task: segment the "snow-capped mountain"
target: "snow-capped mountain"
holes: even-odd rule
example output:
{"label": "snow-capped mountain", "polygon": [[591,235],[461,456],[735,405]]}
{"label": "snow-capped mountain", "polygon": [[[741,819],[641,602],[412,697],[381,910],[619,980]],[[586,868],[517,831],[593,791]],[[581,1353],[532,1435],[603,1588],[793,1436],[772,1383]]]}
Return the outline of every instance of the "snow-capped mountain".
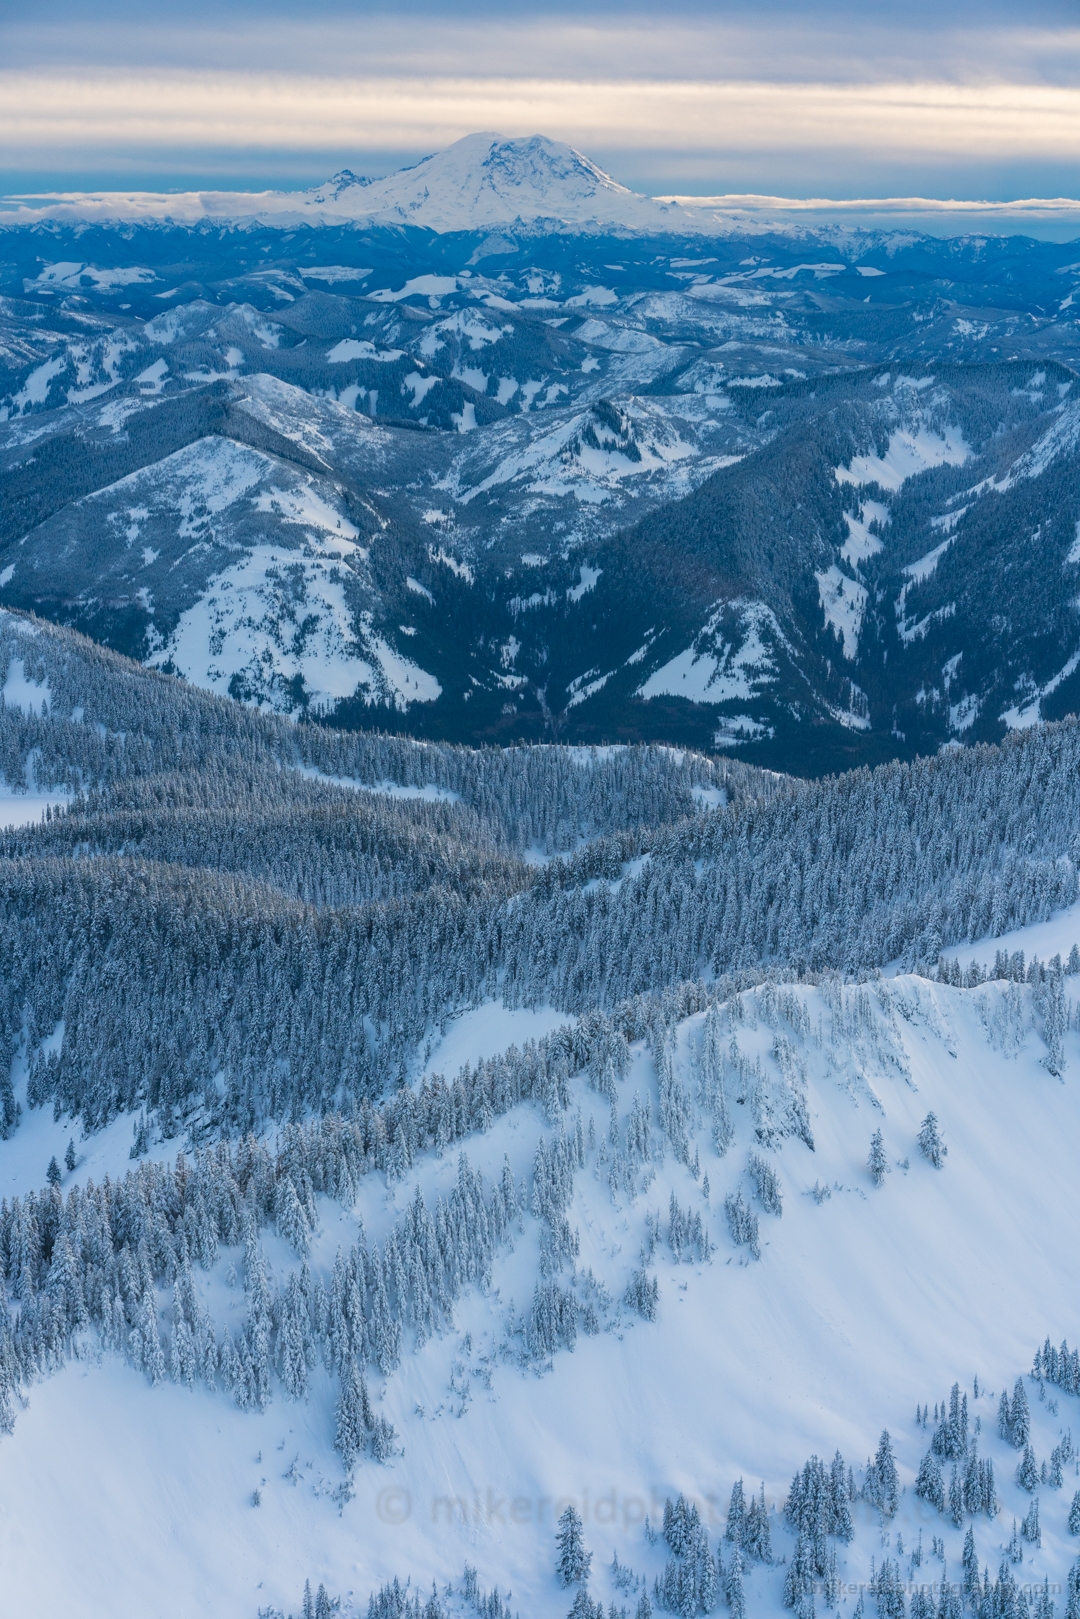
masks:
{"label": "snow-capped mountain", "polygon": [[441,233],[543,223],[553,228],[602,227],[654,233],[677,232],[703,228],[679,203],[659,202],[628,190],[570,145],[539,135],[512,139],[492,133],[471,134],[417,164],[378,179],[359,177],[346,168],[324,184],[303,192],[231,192],[70,194],[10,207],[3,220],[21,224],[32,220],[137,221],[257,220],[285,227],[307,224],[415,225]]}
{"label": "snow-capped mountain", "polygon": [[472,134],[413,166],[381,179],[341,184],[345,176],[305,194],[305,207],[341,210],[345,216],[378,224],[414,224],[441,232],[480,229],[542,221],[554,226],[605,225],[652,231],[686,228],[686,217],[683,209],[633,193],[573,147],[540,135],[512,140],[495,134]]}

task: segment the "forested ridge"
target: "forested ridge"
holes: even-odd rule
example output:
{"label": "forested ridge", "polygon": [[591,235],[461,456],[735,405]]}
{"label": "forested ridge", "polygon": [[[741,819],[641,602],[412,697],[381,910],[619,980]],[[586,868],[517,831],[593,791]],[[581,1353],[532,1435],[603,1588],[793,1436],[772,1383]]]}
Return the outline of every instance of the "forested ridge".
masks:
{"label": "forested ridge", "polygon": [[[69,807],[0,840],[0,1026],[5,1074],[21,1041],[31,1064],[31,1099],[98,1124],[138,1106],[200,1113],[243,1128],[376,1098],[406,1079],[412,1054],[452,1013],[490,997],[581,1012],[694,979],[761,967],[868,972],[892,959],[933,962],[948,945],[1036,920],[1076,898],[1080,804],[1080,725],[1070,720],[986,746],[806,784],[667,748],[479,750],[293,726],[147,672],[66,632],[6,614],[0,626],[4,676],[14,660],[42,703],[0,709],[0,743],[6,779],[77,789]],[[441,792],[439,800],[390,795],[392,789]],[[15,1122],[9,1081],[5,1080],[7,1129]],[[62,1022],[63,1042],[42,1050]]]}

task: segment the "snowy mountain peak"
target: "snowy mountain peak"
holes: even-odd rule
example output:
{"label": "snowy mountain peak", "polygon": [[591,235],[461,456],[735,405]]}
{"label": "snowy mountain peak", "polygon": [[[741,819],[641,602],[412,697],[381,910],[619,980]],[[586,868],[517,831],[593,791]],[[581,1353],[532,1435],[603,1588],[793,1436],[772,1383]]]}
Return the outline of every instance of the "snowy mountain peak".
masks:
{"label": "snowy mountain peak", "polygon": [[315,201],[322,202],[329,200],[335,201],[343,194],[354,188],[369,187],[373,183],[368,177],[356,175],[351,169],[343,168],[334,175],[330,180],[310,193]]}
{"label": "snowy mountain peak", "polygon": [[657,224],[670,209],[629,191],[573,147],[538,134],[515,139],[488,132],[465,136],[446,149],[379,181],[351,180],[363,193],[351,196],[346,170],[327,185],[308,193],[304,202],[321,207],[332,201],[347,213],[386,223],[412,223],[441,231],[545,220],[567,223]]}

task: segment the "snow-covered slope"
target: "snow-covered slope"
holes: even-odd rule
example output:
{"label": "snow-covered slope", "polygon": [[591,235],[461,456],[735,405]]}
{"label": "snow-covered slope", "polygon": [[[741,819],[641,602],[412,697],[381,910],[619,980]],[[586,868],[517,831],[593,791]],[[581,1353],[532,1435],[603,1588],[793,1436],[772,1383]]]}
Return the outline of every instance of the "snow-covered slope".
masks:
{"label": "snow-covered slope", "polygon": [[[996,1435],[998,1397],[1026,1369],[1046,1333],[1076,1342],[1080,1313],[1067,1282],[1078,1231],[1067,1188],[1080,1120],[1074,1079],[1080,1042],[1070,1033],[1064,1082],[1047,1072],[1029,989],[995,984],[964,991],[905,977],[875,987],[763,988],[678,1024],[660,1092],[656,1058],[639,1042],[611,1106],[581,1077],[571,1081],[554,1129],[530,1103],[461,1144],[491,1185],[507,1160],[524,1190],[538,1184],[537,1145],[566,1131],[581,1147],[566,1214],[581,1252],[555,1269],[554,1282],[593,1302],[600,1330],[550,1354],[527,1351],[520,1330],[532,1307],[545,1222],[523,1207],[482,1288],[466,1287],[449,1325],[420,1349],[407,1340],[400,1368],[371,1384],[377,1412],[394,1423],[398,1452],[382,1465],[362,1458],[350,1492],[333,1446],[335,1390],[317,1365],[305,1400],[289,1401],[277,1383],[265,1412],[240,1412],[224,1392],[149,1381],[88,1338],[79,1359],[34,1388],[3,1448],[0,1494],[8,1597],[82,1616],[249,1614],[266,1605],[296,1610],[305,1578],[343,1597],[343,1613],[364,1613],[369,1590],[395,1575],[442,1587],[470,1563],[524,1615],[564,1615],[572,1599],[554,1579],[554,1519],[569,1501],[581,1510],[593,1559],[592,1596],[634,1608],[638,1594],[612,1582],[612,1554],[650,1588],[669,1554],[643,1533],[680,1491],[697,1502],[713,1548],[720,1545],[732,1483],[764,1488],[777,1567],[747,1561],[748,1613],[778,1618],[794,1540],[780,1515],[792,1475],[808,1456],[842,1452],[859,1485],[883,1427],[891,1433],[904,1494],[892,1519],[856,1499],[852,1544],[837,1543],[841,1614],[851,1614],[874,1561],[895,1557],[908,1587],[959,1577],[962,1538],[972,1520],[979,1559],[995,1574],[1012,1530],[1033,1499],[1012,1480],[1020,1454]],[[955,1380],[966,1393],[977,1452],[994,1461],[1001,1513],[955,1524],[914,1493],[915,1475],[932,1433],[913,1421],[916,1406],[941,1402]],[[338,1245],[384,1242],[420,1190],[429,1207],[459,1179],[457,1154],[424,1153],[398,1181],[368,1175],[355,1205],[320,1196],[309,1270],[329,1282]],[[1069,1461],[1063,1487],[1040,1487],[1042,1548],[1024,1543],[1016,1579],[1063,1588],[1074,1545],[1065,1527],[1076,1471]],[[195,1276],[198,1294],[221,1328],[245,1314],[243,1248],[232,1248]],[[1042,1462],[1080,1417],[1072,1397],[1029,1383],[1035,1457]],[[641,1256],[660,1284],[657,1320],[643,1320],[622,1297]],[[761,1259],[733,1242],[723,1200],[737,1193],[756,1214]],[[670,1201],[702,1223],[710,1251],[672,1248]],[[269,1230],[262,1240],[272,1285],[283,1289],[299,1258]],[[940,1170],[920,1154],[915,1137],[932,1110],[949,1151]],[[641,1102],[652,1116],[652,1146],[635,1167],[626,1132]],[[777,1175],[782,1213],[765,1212],[752,1171],[756,1153]],[[870,1137],[881,1129],[888,1169],[879,1187],[866,1170]],[[166,1338],[173,1295],[159,1297]]]}

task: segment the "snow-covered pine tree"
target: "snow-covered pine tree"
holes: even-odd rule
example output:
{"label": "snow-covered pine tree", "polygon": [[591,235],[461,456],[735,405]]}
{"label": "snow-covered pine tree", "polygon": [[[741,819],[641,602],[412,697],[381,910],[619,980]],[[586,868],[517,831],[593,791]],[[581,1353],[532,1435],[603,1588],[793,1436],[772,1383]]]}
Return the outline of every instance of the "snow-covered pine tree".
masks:
{"label": "snow-covered pine tree", "polygon": [[1010,1439],[1015,1448],[1022,1449],[1028,1444],[1030,1433],[1030,1412],[1023,1380],[1018,1377],[1015,1381],[1011,1407]]}
{"label": "snow-covered pine tree", "polygon": [[979,1568],[973,1529],[970,1525],[964,1538],[962,1560],[964,1597],[971,1603],[979,1578]]}
{"label": "snow-covered pine tree", "polygon": [[355,1361],[350,1360],[343,1370],[337,1410],[335,1446],[341,1455],[346,1471],[350,1471],[366,1445],[372,1424],[372,1415],[365,1381]]}
{"label": "snow-covered pine tree", "polygon": [[788,1562],[783,1587],[783,1601],[785,1606],[792,1609],[798,1609],[801,1602],[808,1596],[812,1596],[815,1573],[815,1563],[812,1540],[805,1530],[799,1529],[794,1551]]}
{"label": "snow-covered pine tree", "polygon": [[779,1180],[775,1171],[762,1155],[751,1152],[748,1162],[748,1173],[764,1210],[779,1217],[782,1213],[782,1194]]}
{"label": "snow-covered pine tree", "polygon": [[899,1504],[899,1480],[889,1432],[883,1430],[875,1458],[866,1482],[867,1499],[887,1518],[894,1515]]}
{"label": "snow-covered pine tree", "polygon": [[743,1549],[746,1554],[767,1565],[772,1564],[771,1529],[768,1510],[765,1503],[764,1486],[762,1481],[759,1498],[751,1497],[747,1512],[744,1532]]}
{"label": "snow-covered pine tree", "polygon": [[956,1583],[946,1578],[943,1570],[936,1619],[962,1619],[963,1607],[960,1592],[957,1588]]}
{"label": "snow-covered pine tree", "polygon": [[574,1583],[587,1582],[593,1554],[585,1548],[582,1519],[571,1503],[561,1515],[556,1535],[557,1557],[557,1571],[564,1587]]}
{"label": "snow-covered pine tree", "polygon": [[872,1137],[868,1161],[868,1169],[874,1185],[879,1188],[883,1183],[885,1176],[889,1169],[883,1141],[882,1133],[879,1127]]}
{"label": "snow-covered pine tree", "polygon": [[1026,1442],[1022,1458],[1016,1470],[1016,1482],[1031,1494],[1039,1485],[1039,1471],[1034,1452],[1030,1444]]}
{"label": "snow-covered pine tree", "polygon": [[915,1487],[916,1494],[942,1512],[945,1507],[945,1489],[940,1465],[932,1451],[928,1451],[920,1464]]}
{"label": "snow-covered pine tree", "polygon": [[998,1430],[1001,1437],[1011,1444],[1012,1440],[1012,1416],[1011,1407],[1007,1391],[1003,1389],[1000,1398],[998,1410]]}
{"label": "snow-covered pine tree", "polygon": [[1054,1619],[1054,1609],[1055,1605],[1050,1595],[1049,1582],[1045,1576],[1043,1587],[1037,1592],[1033,1610],[1033,1619]]}
{"label": "snow-covered pine tree", "polygon": [[935,1114],[931,1110],[922,1122],[917,1138],[920,1151],[935,1168],[941,1168],[944,1158],[947,1154],[947,1148],[941,1138]]}
{"label": "snow-covered pine tree", "polygon": [[735,1483],[732,1488],[726,1522],[725,1538],[740,1547],[743,1545],[746,1531],[746,1512],[743,1481],[740,1477]]}
{"label": "snow-covered pine tree", "polygon": [[567,1619],[604,1619],[604,1613],[602,1601],[594,1603],[590,1596],[586,1585],[582,1584],[578,1590],[568,1614]]}
{"label": "snow-covered pine tree", "polygon": [[745,1600],[743,1576],[743,1562],[739,1546],[735,1544],[727,1566],[725,1592],[732,1619],[745,1619]]}

